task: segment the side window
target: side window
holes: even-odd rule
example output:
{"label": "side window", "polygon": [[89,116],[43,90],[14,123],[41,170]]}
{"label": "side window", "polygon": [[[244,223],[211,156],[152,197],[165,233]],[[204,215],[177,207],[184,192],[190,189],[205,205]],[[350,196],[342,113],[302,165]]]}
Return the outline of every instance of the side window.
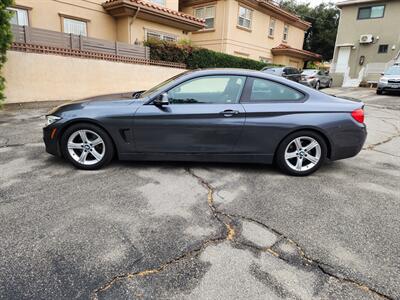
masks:
{"label": "side window", "polygon": [[16,8],[9,8],[11,7],[7,8],[12,14],[11,21],[9,22],[14,25],[27,26],[29,25],[28,18],[28,10],[24,9]]}
{"label": "side window", "polygon": [[320,69],[317,74],[320,75],[324,75],[324,74]]}
{"label": "side window", "polygon": [[238,103],[244,86],[245,80],[245,76],[231,76],[217,75],[215,76],[205,76],[189,80],[175,87],[168,91],[168,97],[171,104],[223,104]]}
{"label": "side window", "polygon": [[282,84],[273,81],[262,79],[257,78],[253,78],[251,83],[249,83],[250,89],[249,101],[253,102],[262,101],[269,101],[280,100],[295,101],[304,98],[304,95],[298,91],[292,88]]}

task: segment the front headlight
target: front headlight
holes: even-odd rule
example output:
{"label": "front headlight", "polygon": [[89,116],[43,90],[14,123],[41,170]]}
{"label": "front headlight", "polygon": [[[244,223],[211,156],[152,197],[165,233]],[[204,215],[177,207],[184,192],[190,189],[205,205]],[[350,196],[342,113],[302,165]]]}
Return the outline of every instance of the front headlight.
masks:
{"label": "front headlight", "polygon": [[57,121],[61,119],[61,117],[51,115],[47,115],[46,118],[46,126],[48,126]]}
{"label": "front headlight", "polygon": [[388,84],[388,79],[386,78],[381,78],[379,81],[379,83],[386,84]]}

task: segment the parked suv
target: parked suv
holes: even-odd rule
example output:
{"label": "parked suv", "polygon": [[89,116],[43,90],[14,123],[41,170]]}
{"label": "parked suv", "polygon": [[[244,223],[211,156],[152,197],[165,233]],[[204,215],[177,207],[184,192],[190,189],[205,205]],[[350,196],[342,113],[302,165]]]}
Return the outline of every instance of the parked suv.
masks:
{"label": "parked suv", "polygon": [[302,75],[301,78],[300,83],[309,86],[318,90],[322,87],[331,87],[332,83],[332,78],[329,74],[329,71],[324,71],[316,69],[304,69],[301,75]]}
{"label": "parked suv", "polygon": [[291,67],[266,67],[261,70],[261,71],[267,73],[283,77],[296,82],[299,82],[301,78],[301,73],[297,68]]}
{"label": "parked suv", "polygon": [[384,93],[385,92],[396,91],[400,92],[400,64],[395,64],[387,69],[382,75],[378,83],[376,93],[380,95]]}

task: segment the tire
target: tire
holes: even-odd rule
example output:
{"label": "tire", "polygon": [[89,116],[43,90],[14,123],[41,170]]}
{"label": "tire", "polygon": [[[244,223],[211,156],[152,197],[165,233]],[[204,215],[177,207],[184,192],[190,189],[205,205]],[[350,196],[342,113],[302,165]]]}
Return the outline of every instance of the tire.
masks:
{"label": "tire", "polygon": [[332,87],[333,81],[334,80],[330,79],[327,87],[330,88]]}
{"label": "tire", "polygon": [[62,136],[60,145],[63,156],[77,168],[85,170],[94,170],[99,169],[109,163],[112,159],[114,155],[114,145],[110,137],[104,130],[97,126],[89,123],[79,123],[71,126],[66,129]]}
{"label": "tire", "polygon": [[318,80],[315,85],[315,89],[318,90],[320,89],[320,83]]}
{"label": "tire", "polygon": [[[307,176],[318,170],[325,160],[327,156],[327,146],[323,137],[316,132],[304,130],[293,133],[286,137],[279,145],[275,157],[275,161],[280,170],[287,174],[294,176]],[[307,151],[306,150],[308,145],[316,145]],[[300,140],[301,147],[295,142]],[[298,163],[300,158],[300,163]],[[309,159],[312,158],[312,161]]]}
{"label": "tire", "polygon": [[376,94],[381,95],[383,94],[383,91],[379,89],[377,89],[376,92]]}

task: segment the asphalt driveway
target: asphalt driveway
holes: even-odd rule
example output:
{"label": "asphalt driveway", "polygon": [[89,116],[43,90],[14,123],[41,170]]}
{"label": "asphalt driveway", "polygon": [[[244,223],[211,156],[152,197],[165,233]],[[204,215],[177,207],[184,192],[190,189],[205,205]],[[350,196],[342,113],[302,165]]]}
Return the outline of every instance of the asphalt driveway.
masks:
{"label": "asphalt driveway", "polygon": [[400,96],[378,96],[370,89],[330,89],[325,92],[358,98],[366,102],[366,118],[369,134],[365,149],[355,158],[326,164],[322,169],[310,177],[298,178],[282,175],[272,166],[237,164],[206,164],[114,162],[104,170],[87,172],[77,170],[62,160],[46,154],[41,139],[42,116],[47,109],[4,110],[0,115],[0,299],[294,299],[400,299]]}

